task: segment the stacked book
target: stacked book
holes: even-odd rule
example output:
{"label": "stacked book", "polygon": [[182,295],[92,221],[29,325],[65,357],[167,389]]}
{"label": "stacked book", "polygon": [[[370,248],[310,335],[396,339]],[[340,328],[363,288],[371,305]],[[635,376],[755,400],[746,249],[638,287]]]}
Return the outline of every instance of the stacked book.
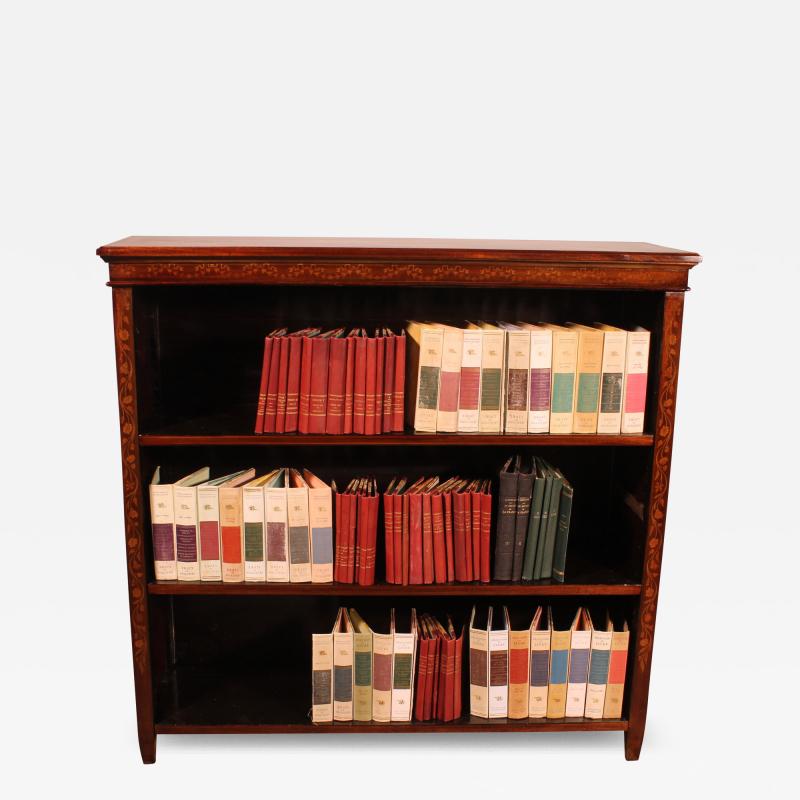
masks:
{"label": "stacked book", "polygon": [[398,336],[386,328],[378,329],[369,337],[364,329],[355,328],[346,334],[344,327],[322,332],[320,328],[308,328],[289,333],[285,327],[270,332],[265,338],[255,426],[255,433],[351,434],[377,434],[402,431],[406,366],[405,361],[406,340],[403,332]]}
{"label": "stacked book", "polygon": [[379,508],[379,495],[375,478],[361,477],[350,481],[343,492],[337,492],[334,483],[336,523],[336,536],[334,577],[337,582],[372,586],[375,582],[376,551]]}
{"label": "stacked book", "polygon": [[414,430],[424,432],[594,434],[642,434],[646,401],[650,332],[639,327],[630,331],[603,324],[588,326],[568,322],[565,326],[551,324],[468,322],[458,326],[436,323],[408,322],[408,390],[406,394],[406,420]]}
{"label": "stacked book", "polygon": [[151,519],[156,580],[243,582],[331,582],[333,578],[333,524],[331,488],[307,469],[277,468],[258,478],[252,468],[211,479],[209,467],[205,467],[173,483],[162,483],[160,466],[150,484]]}
{"label": "stacked book", "polygon": [[537,608],[532,621],[513,627],[506,607],[496,616],[490,607],[480,615],[473,609],[469,627],[470,676],[470,714],[485,718],[543,718],[554,719],[578,717],[597,718],[621,718],[629,637],[628,626],[623,620],[617,627],[607,613],[602,628],[594,628],[588,609],[579,608],[568,628],[556,628],[551,609]]}
{"label": "stacked book", "polygon": [[494,581],[510,581],[550,579],[563,583],[574,490],[562,473],[539,457],[533,457],[529,462],[516,455],[507,461],[499,475],[498,519],[495,548]]}
{"label": "stacked book", "polygon": [[410,484],[406,478],[393,478],[383,495],[384,514],[386,582],[400,585],[479,581],[490,582],[490,544],[492,520],[491,480],[486,479],[464,479],[456,476],[442,482],[439,477],[422,477]]}

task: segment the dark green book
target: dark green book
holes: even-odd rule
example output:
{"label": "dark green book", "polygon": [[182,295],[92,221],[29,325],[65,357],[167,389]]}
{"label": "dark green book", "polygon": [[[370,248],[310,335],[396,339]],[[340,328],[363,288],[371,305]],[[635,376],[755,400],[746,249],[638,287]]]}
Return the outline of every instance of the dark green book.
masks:
{"label": "dark green book", "polygon": [[529,522],[532,498],[532,490],[535,472],[535,463],[532,462],[530,469],[526,471],[523,465],[520,469],[517,487],[517,501],[512,569],[512,581],[519,581],[522,576],[524,553]]}
{"label": "dark green book", "polygon": [[564,478],[562,486],[559,508],[557,529],[552,570],[552,578],[558,582],[563,583],[565,576],[565,566],[570,523],[573,494],[573,488]]}
{"label": "dark green book", "polygon": [[542,508],[545,490],[546,476],[540,459],[534,457],[533,471],[534,479],[526,543],[523,564],[522,579],[528,581],[533,579],[538,539],[542,513]]}
{"label": "dark green book", "polygon": [[547,463],[542,461],[542,467],[545,477],[545,487],[544,491],[541,516],[537,540],[536,558],[534,564],[534,580],[539,580],[542,576],[542,568],[544,557],[544,552],[546,533],[549,517],[550,501],[552,490],[554,474],[552,469]]}
{"label": "dark green book", "polygon": [[520,462],[520,456],[509,458],[499,474],[499,488],[494,567],[494,581],[509,581],[512,577],[513,555],[516,523],[517,497]]}
{"label": "dark green book", "polygon": [[553,483],[551,491],[549,510],[543,555],[541,577],[547,579],[552,577],[552,569],[555,543],[558,520],[558,514],[562,483],[564,479],[562,474],[557,469],[553,469]]}

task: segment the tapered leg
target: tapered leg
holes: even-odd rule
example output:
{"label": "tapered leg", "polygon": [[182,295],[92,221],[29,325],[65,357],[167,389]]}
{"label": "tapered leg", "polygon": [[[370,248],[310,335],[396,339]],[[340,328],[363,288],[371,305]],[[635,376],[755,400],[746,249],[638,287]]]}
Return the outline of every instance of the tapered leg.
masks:
{"label": "tapered leg", "polygon": [[148,734],[140,729],[139,734],[139,742],[141,757],[144,764],[153,764],[156,760],[156,735],[154,729]]}
{"label": "tapered leg", "polygon": [[638,761],[642,745],[644,729],[635,729],[637,730],[628,729],[624,735],[625,757],[627,761]]}

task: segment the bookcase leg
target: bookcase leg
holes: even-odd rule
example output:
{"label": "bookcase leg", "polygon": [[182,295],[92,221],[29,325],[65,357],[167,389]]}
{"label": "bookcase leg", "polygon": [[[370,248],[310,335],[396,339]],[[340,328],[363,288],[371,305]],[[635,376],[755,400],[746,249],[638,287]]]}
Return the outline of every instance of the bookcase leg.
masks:
{"label": "bookcase leg", "polygon": [[154,729],[148,733],[140,728],[139,733],[139,745],[142,760],[144,764],[153,764],[156,760],[156,735]]}
{"label": "bookcase leg", "polygon": [[643,730],[633,730],[629,728],[624,734],[625,759],[628,761],[635,761],[639,759],[641,749],[643,741]]}

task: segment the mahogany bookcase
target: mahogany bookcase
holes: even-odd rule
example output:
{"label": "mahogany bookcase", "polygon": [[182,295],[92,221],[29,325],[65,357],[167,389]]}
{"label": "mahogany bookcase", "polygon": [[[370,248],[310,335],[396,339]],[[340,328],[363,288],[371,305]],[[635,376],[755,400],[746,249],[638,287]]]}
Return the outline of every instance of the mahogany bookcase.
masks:
{"label": "mahogany bookcase", "polygon": [[[639,243],[517,241],[132,237],[97,249],[108,265],[113,299],[123,475],[125,535],[138,734],[143,762],[155,762],[157,733],[624,731],[626,759],[638,759],[644,734],[666,518],[684,300],[690,268],[701,260],[696,253]],[[245,467],[307,466],[326,480],[370,473],[384,486],[390,475],[455,474],[495,478],[503,461],[513,453],[539,454],[561,467],[576,489],[565,582],[399,586],[381,583],[380,550],[377,585],[167,583],[154,581],[147,495],[149,478],[158,464],[174,476],[208,464],[217,475]],[[264,334],[272,328],[347,325],[403,327],[407,319],[461,320],[474,318],[642,325],[652,332],[644,435],[442,435],[406,433],[374,436],[253,435]],[[567,613],[586,604],[599,619],[607,608],[627,618],[632,630],[622,719],[485,720],[467,716],[453,723],[338,724],[313,726],[308,717],[311,693],[311,633],[330,630],[338,605],[354,605],[375,628],[395,603],[465,619],[473,603],[505,605],[523,615],[544,602]]]}

